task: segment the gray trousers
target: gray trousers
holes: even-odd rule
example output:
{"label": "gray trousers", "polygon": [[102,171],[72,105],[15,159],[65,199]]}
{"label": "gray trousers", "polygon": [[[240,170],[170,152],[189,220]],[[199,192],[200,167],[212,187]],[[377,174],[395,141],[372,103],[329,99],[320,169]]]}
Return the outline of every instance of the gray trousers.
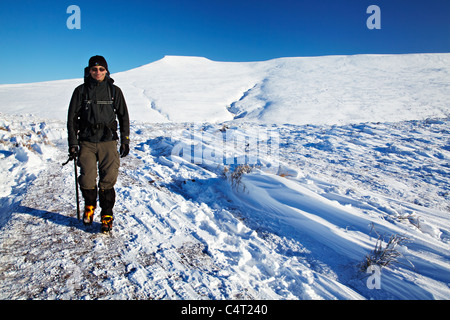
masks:
{"label": "gray trousers", "polygon": [[112,189],[117,181],[120,163],[119,154],[117,150],[117,141],[113,141],[96,143],[81,141],[80,144],[80,149],[78,159],[78,164],[80,168],[79,184],[82,189],[97,189],[97,164],[98,166],[99,180],[98,187],[101,189]]}

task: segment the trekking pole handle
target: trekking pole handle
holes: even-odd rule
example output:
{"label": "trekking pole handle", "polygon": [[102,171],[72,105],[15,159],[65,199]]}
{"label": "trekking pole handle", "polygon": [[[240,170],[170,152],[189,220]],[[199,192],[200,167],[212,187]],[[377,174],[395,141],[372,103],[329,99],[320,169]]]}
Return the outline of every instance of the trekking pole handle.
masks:
{"label": "trekking pole handle", "polygon": [[62,166],[65,166],[66,165],[71,161],[76,159],[76,156],[69,155],[69,157],[67,161],[63,163],[62,162]]}

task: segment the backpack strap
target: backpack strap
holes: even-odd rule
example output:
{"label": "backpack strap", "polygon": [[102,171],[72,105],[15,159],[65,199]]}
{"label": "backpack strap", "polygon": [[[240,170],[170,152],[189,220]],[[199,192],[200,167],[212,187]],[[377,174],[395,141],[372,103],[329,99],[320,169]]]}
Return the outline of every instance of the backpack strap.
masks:
{"label": "backpack strap", "polygon": [[113,84],[112,83],[108,81],[108,86],[107,88],[110,99],[109,101],[101,100],[94,101],[89,99],[88,92],[87,83],[85,82],[81,89],[81,92],[83,96],[84,94],[83,106],[85,106],[94,103],[94,104],[103,105],[112,105],[113,109],[114,109],[114,113],[116,113],[116,109],[114,105],[115,88]]}
{"label": "backpack strap", "polygon": [[115,88],[113,84],[109,81],[108,82],[108,93],[110,97],[110,101],[97,101],[97,104],[108,104],[112,105],[113,109],[114,109],[114,113],[116,113],[116,109],[114,103],[115,92]]}

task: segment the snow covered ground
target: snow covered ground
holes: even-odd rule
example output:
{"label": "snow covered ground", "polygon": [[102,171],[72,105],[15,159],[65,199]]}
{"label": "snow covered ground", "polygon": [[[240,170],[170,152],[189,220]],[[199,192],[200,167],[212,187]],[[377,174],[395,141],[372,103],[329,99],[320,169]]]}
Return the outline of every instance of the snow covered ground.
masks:
{"label": "snow covered ground", "polygon": [[[118,85],[124,90],[132,117],[132,145],[129,157],[121,159],[114,230],[110,236],[100,235],[98,219],[89,229],[76,219],[73,165],[60,166],[67,158],[66,129],[64,119],[71,92],[79,80],[0,87],[0,299],[7,299],[307,299],[450,299],[450,121],[448,117],[449,55],[412,55],[408,56],[365,56],[279,59],[260,63],[218,63],[200,58],[167,58],[149,65],[114,76]],[[397,255],[397,262],[365,272],[360,267],[382,239],[383,249],[391,236],[404,237],[391,253]],[[60,88],[59,106],[43,105],[54,88]],[[373,75],[370,93],[362,96],[365,78],[369,73]],[[245,163],[250,164],[251,172],[231,177]],[[405,72],[396,78],[386,76],[394,67]],[[335,117],[321,117],[328,108]],[[310,113],[306,113],[306,105],[315,106]],[[328,86],[320,86],[321,75]],[[301,78],[302,86],[293,84]]]}

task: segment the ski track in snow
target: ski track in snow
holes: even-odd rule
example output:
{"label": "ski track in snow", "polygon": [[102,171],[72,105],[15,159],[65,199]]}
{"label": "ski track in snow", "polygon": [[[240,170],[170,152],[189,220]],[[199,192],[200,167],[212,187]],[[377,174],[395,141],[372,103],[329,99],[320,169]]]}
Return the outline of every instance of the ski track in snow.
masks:
{"label": "ski track in snow", "polygon": [[[224,163],[195,164],[173,156],[171,151],[189,134],[190,124],[132,124],[132,151],[121,163],[113,232],[109,237],[99,233],[99,208],[93,226],[85,227],[76,217],[73,163],[61,167],[66,158],[65,122],[2,114],[0,118],[2,187],[0,230],[0,299],[382,299],[450,299],[450,267],[449,256],[450,228],[448,223],[450,168],[449,120],[414,121],[391,123],[367,123],[335,126],[321,125],[282,125],[275,127],[280,134],[280,162],[268,155],[234,189],[224,175]],[[366,284],[368,275],[360,271],[358,266],[375,246],[379,234],[389,237],[394,234],[406,235],[410,241],[397,249],[402,253],[399,263],[382,269],[381,290],[369,290]],[[250,136],[267,126],[234,121],[227,123],[228,130]],[[204,124],[201,131],[205,137],[216,135],[223,125]],[[203,150],[221,151],[221,146],[206,139],[201,146]],[[237,152],[245,153],[244,145]]]}

